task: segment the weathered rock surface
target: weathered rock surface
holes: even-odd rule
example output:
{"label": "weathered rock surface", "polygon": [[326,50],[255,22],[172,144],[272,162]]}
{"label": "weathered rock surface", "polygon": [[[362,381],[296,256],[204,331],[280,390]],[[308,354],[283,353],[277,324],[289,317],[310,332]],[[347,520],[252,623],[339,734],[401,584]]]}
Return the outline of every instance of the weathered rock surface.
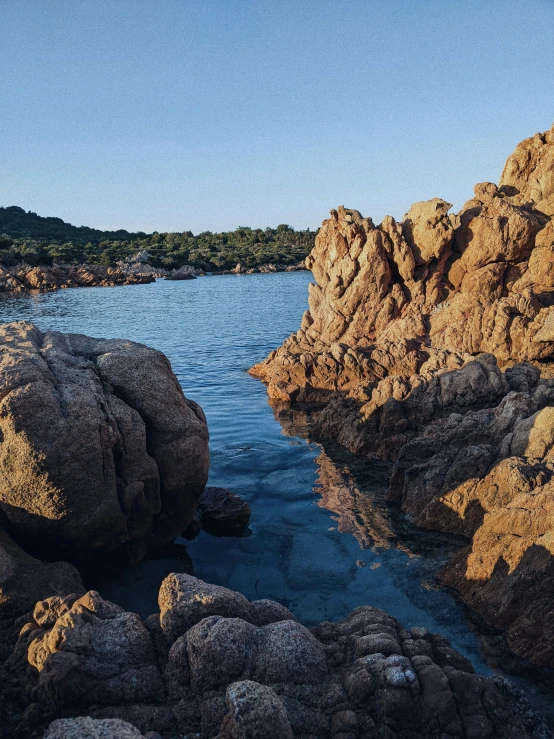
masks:
{"label": "weathered rock surface", "polygon": [[119,267],[87,266],[43,266],[31,267],[26,265],[9,269],[0,265],[0,291],[11,292],[21,292],[25,290],[33,290],[50,291],[62,288],[75,287],[108,286],[152,283],[154,279],[153,275],[139,274],[124,270]]}
{"label": "weathered rock surface", "polygon": [[206,482],[209,462],[207,425],[199,405],[185,398],[166,357],[153,349],[124,340],[100,340],[76,334],[44,333],[31,324],[22,322],[0,326],[0,508],[13,535],[39,552],[57,552],[74,562],[109,552],[121,552],[138,559],[148,546],[169,542],[190,522]]}
{"label": "weathered rock surface", "polygon": [[554,215],[554,125],[550,131],[530,137],[519,144],[514,152],[508,159],[501,177],[500,185],[513,188],[524,199],[531,200],[537,209],[551,216]]}
{"label": "weathered rock surface", "polygon": [[554,666],[553,576],[554,504],[552,453],[554,442],[554,385],[549,364],[554,346],[554,129],[523,141],[506,163],[500,187],[492,183],[477,184],[473,197],[457,215],[449,215],[449,204],[439,198],[413,206],[400,224],[389,216],[378,226],[357,211],[338,208],[323,224],[307,262],[315,277],[301,328],[250,372],[267,382],[269,396],[276,405],[302,401],[326,404],[315,426],[320,436],[334,438],[353,452],[394,463],[389,495],[420,526],[467,536],[473,544],[446,569],[442,577],[493,625],[506,631],[509,644],[516,653],[542,665]]}
{"label": "weathered rock surface", "polygon": [[446,639],[419,628],[407,630],[386,613],[369,607],[358,608],[340,623],[323,623],[311,632],[299,624],[281,605],[247,601],[240,595],[184,575],[170,575],[160,590],[161,614],[142,621],[91,592],[82,597],[53,598],[38,604],[7,664],[10,697],[17,694],[20,702],[9,712],[6,725],[16,736],[37,737],[51,721],[47,739],[70,739],[74,736],[120,736],[139,737],[153,731],[165,739],[180,736],[197,736],[224,739],[286,739],[290,737],[333,737],[347,739],[385,736],[391,739],[473,738],[546,739],[550,733],[517,692],[505,680],[474,675],[470,663],[450,647]]}
{"label": "weathered rock surface", "polygon": [[[508,161],[500,188],[490,182],[476,185],[474,196],[457,215],[449,215],[449,204],[439,199],[413,205],[401,223],[387,216],[378,227],[358,212],[340,207],[323,224],[306,264],[313,272],[317,284],[310,286],[309,305],[301,326],[275,353],[250,371],[268,382],[269,395],[277,401],[309,398],[311,391],[346,391],[373,384],[388,375],[407,375],[460,364],[470,355],[489,351],[501,362],[550,358],[554,347],[554,282],[553,278],[554,226],[546,212],[533,201],[531,192],[543,202],[552,196],[554,141],[552,131],[522,143]],[[532,188],[532,175],[540,183],[540,193]]]}

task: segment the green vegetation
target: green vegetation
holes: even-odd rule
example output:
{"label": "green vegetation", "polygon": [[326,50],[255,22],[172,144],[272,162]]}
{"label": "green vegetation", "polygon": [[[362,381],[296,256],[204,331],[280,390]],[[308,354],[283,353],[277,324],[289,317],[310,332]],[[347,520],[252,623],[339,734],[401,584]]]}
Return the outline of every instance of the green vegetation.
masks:
{"label": "green vegetation", "polygon": [[313,247],[316,231],[296,231],[284,223],[275,228],[255,229],[240,227],[233,232],[215,233],[207,231],[194,236],[190,231],[179,233],[130,233],[124,230],[114,231],[103,231],[86,227],[76,227],[58,218],[42,217],[18,207],[0,208],[0,264],[9,266],[24,262],[31,265],[66,264],[100,264],[108,266],[131,257],[140,251],[148,251],[149,263],[156,267],[171,269],[189,265],[215,271],[233,268],[238,263],[250,268],[270,263],[294,264],[304,259]]}

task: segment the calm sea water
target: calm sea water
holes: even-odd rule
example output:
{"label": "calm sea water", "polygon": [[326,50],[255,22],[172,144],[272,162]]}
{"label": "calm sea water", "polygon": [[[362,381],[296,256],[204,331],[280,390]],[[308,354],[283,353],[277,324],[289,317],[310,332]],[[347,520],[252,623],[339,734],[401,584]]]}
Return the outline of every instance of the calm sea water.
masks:
{"label": "calm sea water", "polygon": [[186,282],[158,281],[150,285],[62,290],[46,294],[0,295],[0,322],[29,319],[43,329],[83,333],[97,337],[120,337],[142,342],[165,352],[187,396],[202,404],[210,429],[211,467],[209,484],[228,487],[248,500],[252,508],[251,534],[243,538],[215,538],[203,533],[191,543],[181,538],[156,558],[128,572],[90,583],[105,597],[145,616],[156,610],[156,596],[162,577],[173,571],[187,571],[209,582],[227,586],[253,598],[271,598],[286,604],[305,625],[343,618],[355,607],[366,604],[386,610],[408,627],[419,626],[444,633],[458,650],[471,658],[478,672],[490,672],[478,640],[452,596],[432,586],[432,573],[447,552],[439,547],[429,556],[416,555],[410,546],[393,537],[385,509],[378,502],[387,482],[385,468],[363,464],[343,452],[333,453],[295,434],[303,421],[301,414],[293,414],[281,426],[268,404],[264,384],[248,375],[246,370],[280,344],[298,326],[306,305],[310,272],[287,273],[208,277]]}

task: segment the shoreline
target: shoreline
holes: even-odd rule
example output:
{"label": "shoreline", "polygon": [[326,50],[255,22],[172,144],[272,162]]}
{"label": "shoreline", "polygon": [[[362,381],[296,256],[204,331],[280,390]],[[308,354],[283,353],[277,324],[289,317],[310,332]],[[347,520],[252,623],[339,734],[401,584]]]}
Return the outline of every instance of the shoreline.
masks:
{"label": "shoreline", "polygon": [[53,292],[60,289],[83,287],[110,287],[128,285],[150,284],[157,280],[186,281],[200,277],[227,275],[272,274],[286,272],[309,271],[305,266],[295,265],[263,265],[259,268],[223,270],[216,272],[171,271],[151,269],[143,272],[130,270],[120,267],[105,267],[98,265],[78,265],[72,266],[58,265],[33,267],[26,265],[8,268],[0,265],[0,293],[45,292]]}

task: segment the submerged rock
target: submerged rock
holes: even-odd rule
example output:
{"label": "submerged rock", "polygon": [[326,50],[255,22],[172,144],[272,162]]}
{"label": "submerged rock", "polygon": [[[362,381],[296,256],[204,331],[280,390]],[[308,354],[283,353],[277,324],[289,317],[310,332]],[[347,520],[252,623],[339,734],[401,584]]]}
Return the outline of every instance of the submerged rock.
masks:
{"label": "submerged rock", "polygon": [[201,530],[213,536],[241,536],[247,533],[251,512],[249,504],[238,495],[225,488],[215,487],[206,487],[200,499],[195,516],[182,534],[184,538],[191,540],[198,536]]}
{"label": "submerged rock", "polygon": [[178,736],[197,736],[224,739],[285,739],[289,737],[387,737],[391,739],[443,739],[504,737],[508,739],[544,739],[551,735],[520,695],[505,680],[475,675],[468,660],[452,649],[446,639],[418,628],[407,630],[381,610],[359,607],[340,623],[323,623],[311,632],[296,622],[277,604],[260,607],[238,594],[183,575],[169,575],[160,591],[161,614],[150,617],[146,623],[90,592],[81,598],[52,600],[38,604],[7,664],[11,677],[11,688],[27,698],[15,723],[11,712],[8,725],[23,736],[36,736],[51,721],[46,737],[68,739],[74,736],[151,736],[152,731],[166,739]]}
{"label": "submerged rock", "polygon": [[267,382],[269,397],[276,406],[302,401],[324,405],[314,429],[321,437],[336,439],[354,453],[394,463],[388,495],[417,525],[469,537],[473,543],[445,569],[442,577],[492,625],[505,631],[512,650],[538,664],[554,666],[553,578],[554,574],[554,487],[549,483],[554,473],[554,382],[550,363],[554,352],[554,129],[523,141],[506,163],[500,187],[488,182],[475,185],[474,196],[457,215],[449,215],[450,204],[438,198],[414,205],[401,223],[387,216],[378,227],[358,212],[340,207],[323,224],[307,262],[317,282],[309,288],[309,306],[299,330],[250,372]]}
{"label": "submerged rock", "polygon": [[201,526],[204,530],[213,535],[228,536],[241,535],[248,525],[251,513],[249,504],[238,495],[227,489],[218,487],[206,487],[199,501],[197,512]]}
{"label": "submerged rock", "polygon": [[207,425],[200,406],[185,397],[165,355],[145,346],[124,340],[100,340],[81,335],[41,331],[30,323],[21,322],[0,326],[0,509],[14,535],[48,557],[55,552],[73,561],[89,560],[94,556],[115,553],[131,559],[139,559],[148,547],[172,540],[190,522],[207,479],[209,459]]}

